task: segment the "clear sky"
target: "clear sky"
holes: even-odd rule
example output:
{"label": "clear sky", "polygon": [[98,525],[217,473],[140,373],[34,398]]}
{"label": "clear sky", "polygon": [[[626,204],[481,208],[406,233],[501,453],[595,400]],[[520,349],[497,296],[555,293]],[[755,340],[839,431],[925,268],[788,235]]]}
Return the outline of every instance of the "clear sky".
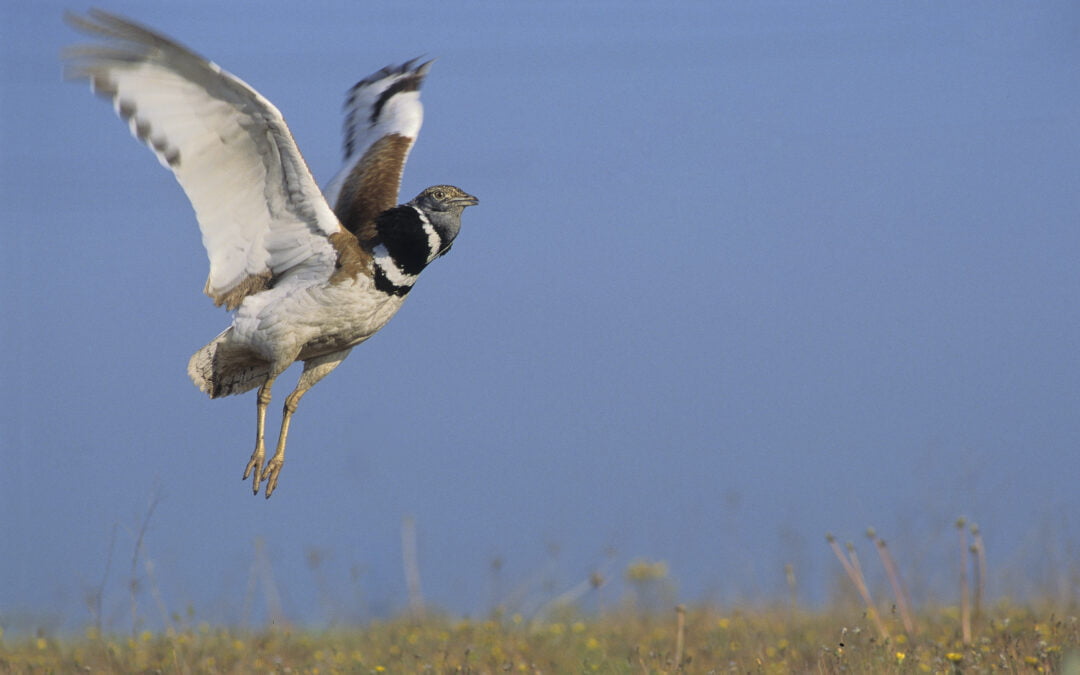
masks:
{"label": "clear sky", "polygon": [[826,599],[840,569],[823,540],[827,531],[866,546],[867,525],[885,536],[915,592],[951,600],[956,516],[975,520],[985,533],[994,594],[1045,593],[1080,556],[1080,6],[1076,3],[367,2],[157,3],[126,1],[104,5],[171,35],[245,80],[281,108],[318,180],[325,183],[339,168],[342,95],[354,82],[383,66],[419,56],[437,57],[423,91],[427,120],[405,172],[403,198],[433,183],[451,182],[479,197],[451,254],[427,270],[397,317],[305,398],[293,425],[285,470],[273,499],[254,498],[240,477],[254,443],[254,395],[210,401],[186,377],[187,358],[230,322],[201,292],[208,267],[192,211],[175,181],[83,85],[62,82],[59,51],[82,39],[60,21],[66,2],[5,3],[0,11],[3,216],[0,277],[0,621],[27,626],[88,621],[87,596],[102,588],[104,620],[120,630],[130,625],[127,590],[140,524],[155,501],[134,567],[141,584],[139,614],[159,622],[152,587],[166,608],[218,623],[266,616],[265,569],[271,569],[287,619],[316,625],[396,611],[406,604],[400,537],[402,519],[415,518],[424,598],[453,612],[479,614],[498,602],[526,613],[599,570],[613,580],[608,598],[618,598],[622,571],[635,558],[666,561],[680,601],[728,603],[784,597],[784,564],[794,565],[804,603]]}

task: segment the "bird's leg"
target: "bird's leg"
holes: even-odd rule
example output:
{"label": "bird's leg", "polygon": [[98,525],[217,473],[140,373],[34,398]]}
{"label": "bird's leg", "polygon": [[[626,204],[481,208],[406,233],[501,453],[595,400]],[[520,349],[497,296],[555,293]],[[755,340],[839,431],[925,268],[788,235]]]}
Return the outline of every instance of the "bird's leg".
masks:
{"label": "bird's leg", "polygon": [[295,388],[285,400],[281,428],[275,452],[262,471],[261,479],[266,481],[265,497],[269,498],[275,489],[283,463],[287,438],[292,416],[295,412],[302,397],[308,390],[340,364],[352,348],[304,361],[304,369]]}
{"label": "bird's leg", "polygon": [[243,474],[243,480],[247,479],[249,475],[253,475],[253,495],[258,493],[263,473],[263,463],[265,454],[264,433],[265,421],[267,408],[271,400],[271,390],[275,377],[270,375],[258,390],[257,401],[257,430],[256,445]]}

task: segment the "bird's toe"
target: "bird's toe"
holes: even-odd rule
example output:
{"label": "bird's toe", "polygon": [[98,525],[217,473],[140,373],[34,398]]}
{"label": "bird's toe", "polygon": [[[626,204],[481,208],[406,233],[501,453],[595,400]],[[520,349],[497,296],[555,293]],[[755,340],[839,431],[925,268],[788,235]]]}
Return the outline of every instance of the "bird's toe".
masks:
{"label": "bird's toe", "polygon": [[249,476],[252,476],[252,484],[253,494],[258,494],[261,481],[264,474],[263,466],[264,452],[263,448],[259,445],[253,453],[246,466],[243,476],[243,480],[247,480]]}
{"label": "bird's toe", "polygon": [[280,472],[284,461],[274,456],[267,464],[262,473],[262,479],[266,481],[265,496],[268,499],[276,488]]}

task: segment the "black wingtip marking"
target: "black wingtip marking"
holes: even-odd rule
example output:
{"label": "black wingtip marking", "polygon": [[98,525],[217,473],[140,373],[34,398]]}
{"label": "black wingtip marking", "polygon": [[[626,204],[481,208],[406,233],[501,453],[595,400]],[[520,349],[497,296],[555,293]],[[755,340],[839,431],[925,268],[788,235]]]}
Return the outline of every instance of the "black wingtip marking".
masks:
{"label": "black wingtip marking", "polygon": [[420,57],[416,57],[397,66],[389,65],[357,82],[350,90],[346,105],[352,104],[355,91],[385,78],[397,75],[403,75],[410,72],[414,75],[418,75],[422,79],[427,74],[434,59],[429,60],[417,66],[415,65]]}
{"label": "black wingtip marking", "polygon": [[378,120],[386,103],[394,96],[399,93],[413,91],[418,91],[424,76],[413,73],[396,81],[381,94],[373,107],[369,120],[373,124]]}
{"label": "black wingtip marking", "polygon": [[400,78],[388,87],[375,102],[366,122],[371,125],[378,121],[384,107],[393,95],[405,91],[418,91],[434,60],[431,59],[417,65],[418,57],[396,66],[387,66],[358,82],[349,90],[344,106],[348,113],[346,118],[344,147],[346,160],[352,156],[355,149],[356,120],[355,115],[357,111],[352,109],[355,105],[357,92],[381,80],[392,77]]}

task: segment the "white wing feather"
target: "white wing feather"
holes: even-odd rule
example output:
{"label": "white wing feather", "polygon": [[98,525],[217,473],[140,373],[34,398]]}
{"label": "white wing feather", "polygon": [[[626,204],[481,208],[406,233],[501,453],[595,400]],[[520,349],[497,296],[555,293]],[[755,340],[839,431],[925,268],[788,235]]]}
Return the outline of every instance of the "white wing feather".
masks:
{"label": "white wing feather", "polygon": [[127,120],[134,135],[150,147],[164,167],[171,169],[194,207],[210,262],[206,293],[220,303],[233,292],[240,294],[227,304],[238,305],[252,276],[267,281],[300,266],[315,266],[304,271],[332,273],[335,255],[327,236],[342,230],[338,220],[320,192],[278,109],[244,82],[178,44],[146,28],[101,11],[91,10],[89,19],[68,15],[68,20],[79,29],[110,41],[110,46],[92,46],[69,50],[69,76],[87,78],[96,92],[112,98],[116,111]]}

